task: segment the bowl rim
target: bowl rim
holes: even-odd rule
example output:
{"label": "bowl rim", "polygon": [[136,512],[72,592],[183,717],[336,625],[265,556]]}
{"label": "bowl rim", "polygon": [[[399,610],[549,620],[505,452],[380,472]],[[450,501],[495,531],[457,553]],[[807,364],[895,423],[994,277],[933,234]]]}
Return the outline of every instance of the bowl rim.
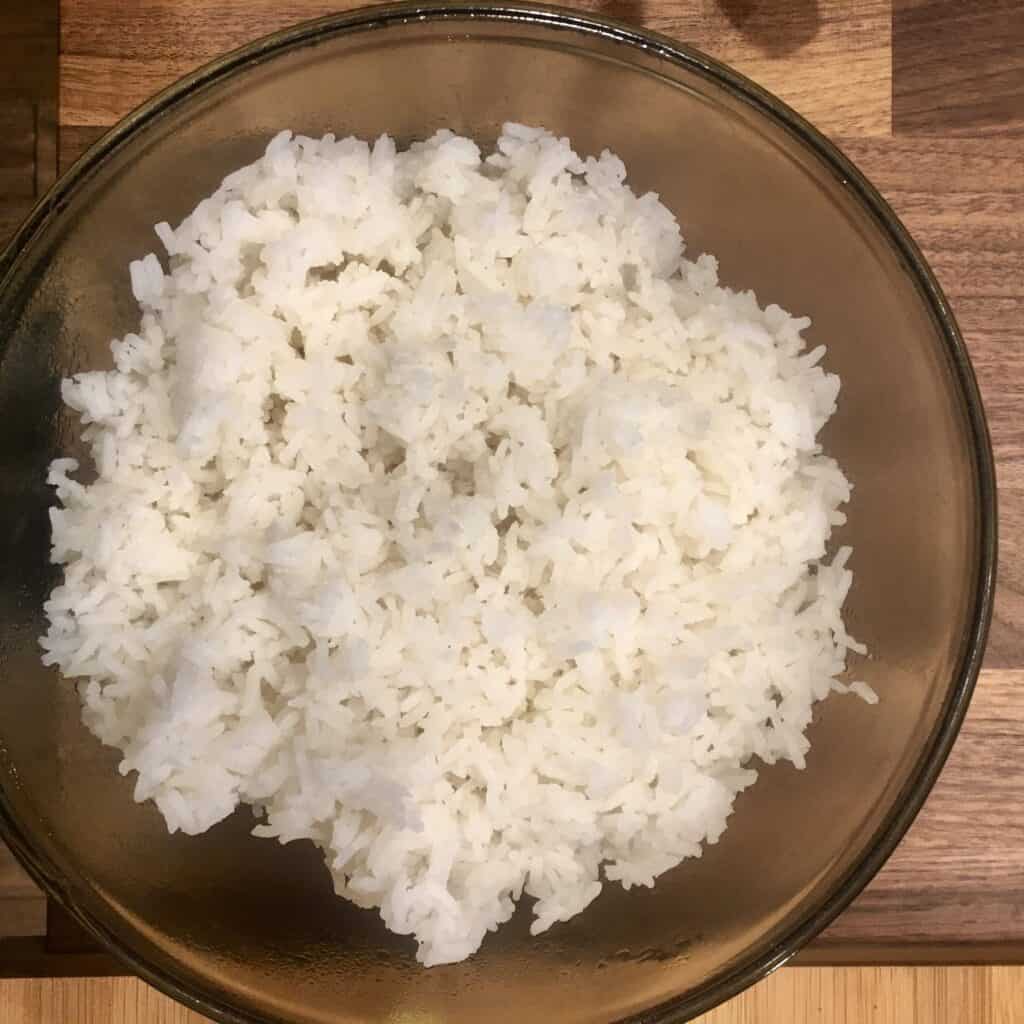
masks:
{"label": "bowl rim", "polygon": [[[353,10],[303,22],[257,39],[194,70],[141,104],[93,143],[41,198],[0,253],[0,294],[4,292],[35,237],[62,212],[75,190],[111,155],[146,126],[202,88],[231,76],[237,70],[326,38],[420,22],[494,21],[569,30],[643,52],[710,79],[784,130],[810,151],[848,187],[898,254],[902,257],[943,341],[964,406],[976,478],[979,517],[978,560],[970,627],[940,715],[924,753],[861,856],[824,900],[808,908],[767,949],[713,975],[691,991],[627,1019],[650,1024],[679,1024],[707,1011],[772,973],[838,916],[877,873],[913,822],[945,763],[963,721],[980,670],[993,608],[997,557],[997,499],[994,460],[980,393],[963,339],[943,291],[915,242],[892,209],[854,164],[818,130],[778,98],[733,69],[694,48],[656,32],[605,17],[525,0],[405,0]],[[275,1019],[226,1005],[221,997],[178,979],[175,972],[134,951],[76,900],[69,884],[24,833],[0,787],[0,836],[46,894],[58,900],[85,931],[147,982],[187,1006],[225,1024],[268,1024]]]}

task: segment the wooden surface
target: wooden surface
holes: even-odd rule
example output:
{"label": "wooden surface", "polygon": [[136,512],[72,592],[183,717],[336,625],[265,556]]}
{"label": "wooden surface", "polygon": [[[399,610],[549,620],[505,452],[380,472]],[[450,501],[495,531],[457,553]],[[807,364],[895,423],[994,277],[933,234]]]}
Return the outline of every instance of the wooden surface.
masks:
{"label": "wooden surface", "polygon": [[[895,207],[927,254],[959,317],[983,391],[996,454],[1000,493],[1001,564],[996,614],[984,673],[961,737],[935,790],[904,842],[865,893],[804,956],[807,962],[876,962],[883,960],[1024,961],[1024,636],[1024,138],[1024,3],[1017,0],[613,0],[575,5],[644,24],[687,41],[731,63],[773,90],[840,142]],[[61,165],[66,166],[111,123],[156,89],[218,53],[287,24],[346,5],[314,0],[63,0],[61,15]],[[1024,1010],[1003,1012],[995,984],[1024,987],[1022,974],[792,972],[777,976],[739,1003],[738,1016],[711,1017],[711,1021],[898,1020],[1024,1020]],[[0,998],[30,1000],[45,1016],[18,1017],[20,1004],[0,1002],[0,1020],[179,1020],[185,1017],[116,1016],[148,990],[96,982],[94,988],[69,986],[65,995],[28,983]],[[42,900],[0,851],[0,936],[42,928]],[[32,199],[0,168],[0,231]],[[114,1016],[65,1016],[54,999],[79,999],[89,990]],[[876,1010],[852,1017],[868,979],[891,979],[893,987]],[[0,129],[27,163],[23,114],[2,111]],[[919,1017],[896,1011],[905,997],[927,1006],[940,990],[951,1017]],[[777,1009],[807,997],[802,1017],[755,1002],[770,998]],[[832,1009],[826,1018],[813,1007],[816,990]]]}
{"label": "wooden surface", "polygon": [[31,206],[38,194],[53,181],[56,169],[57,37],[57,0],[40,0],[25,7],[9,4],[9,11],[0,4],[0,243],[11,233]]}
{"label": "wooden surface", "polygon": [[[570,6],[638,22],[708,50],[756,78],[829,131],[873,135],[888,134],[891,114],[891,24],[889,0],[609,0],[578,0]],[[118,0],[62,0],[61,119],[64,124],[78,126],[109,125],[142,100],[201,63],[247,41],[300,20],[357,5],[340,0],[140,0],[134,4]]]}
{"label": "wooden surface", "polygon": [[894,4],[893,27],[894,73],[893,106],[893,130],[899,134],[954,134],[972,137],[1020,135],[1024,128],[1024,5],[1018,0],[899,0]]}
{"label": "wooden surface", "polygon": [[[1024,1018],[1024,967],[879,968],[787,968],[698,1020],[697,1024],[1019,1024]],[[201,1024],[206,1019],[175,1003],[135,979],[36,980],[0,983],[0,1020],[5,1024]],[[415,1024],[412,1017],[395,1018],[394,1024]]]}

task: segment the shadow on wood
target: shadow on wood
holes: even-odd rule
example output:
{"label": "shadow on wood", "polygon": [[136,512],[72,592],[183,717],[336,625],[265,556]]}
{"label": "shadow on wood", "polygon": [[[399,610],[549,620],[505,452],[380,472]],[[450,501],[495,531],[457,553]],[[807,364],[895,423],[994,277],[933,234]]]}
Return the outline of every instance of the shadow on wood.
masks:
{"label": "shadow on wood", "polygon": [[816,37],[821,21],[818,0],[789,0],[785,4],[774,0],[718,0],[719,5],[728,20],[757,50],[770,57],[782,57],[796,52]]}
{"label": "shadow on wood", "polygon": [[644,0],[599,0],[595,8],[597,13],[603,16],[613,18],[639,26],[643,25],[645,20]]}

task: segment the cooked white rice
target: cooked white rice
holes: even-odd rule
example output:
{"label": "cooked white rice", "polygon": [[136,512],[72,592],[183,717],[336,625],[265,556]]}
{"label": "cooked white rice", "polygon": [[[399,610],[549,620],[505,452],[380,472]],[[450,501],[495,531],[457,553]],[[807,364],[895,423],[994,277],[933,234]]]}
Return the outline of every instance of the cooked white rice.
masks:
{"label": "cooked white rice", "polygon": [[826,543],[851,487],[815,437],[834,410],[839,384],[800,337],[809,322],[718,285],[714,258],[685,259],[678,224],[656,195],[633,195],[618,157],[579,158],[565,139],[510,123],[490,156],[446,130],[399,153],[393,141],[276,136],[259,161],[234,173],[175,230],[158,224],[170,271],[152,254],[130,267],[142,315],[140,331],[112,343],[115,370],[80,374],[63,384],[64,401],[80,413],[98,476],[83,486],[73,459],[54,461],[53,558],[66,572],[49,600],[45,661],[81,681],[84,721],[102,741],[123,750],[122,773],[137,772],[135,799],[155,801],[170,829],[200,834],[247,802],[266,818],[255,834],[319,844],[342,896],[379,911],[390,929],[415,936],[424,965],[457,961],[473,953],[525,892],[535,898],[535,934],[582,911],[609,881],[642,886],[722,835],[736,794],[756,780],[755,761],[804,763],[813,704],[837,688],[851,648],[840,612],[851,581],[845,548],[827,562]]}

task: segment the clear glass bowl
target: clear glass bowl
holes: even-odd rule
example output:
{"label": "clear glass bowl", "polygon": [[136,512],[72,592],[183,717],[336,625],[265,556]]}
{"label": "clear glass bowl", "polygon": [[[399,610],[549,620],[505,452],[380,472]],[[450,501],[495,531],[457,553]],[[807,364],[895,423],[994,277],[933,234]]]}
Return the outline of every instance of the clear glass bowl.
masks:
{"label": "clear glass bowl", "polygon": [[[640,1014],[645,1022],[682,1021],[719,1003],[780,964],[836,915],[876,872],[918,811],[952,744],[976,678],[991,610],[996,528],[993,465],[980,400],[964,346],[946,302],[914,243],[872,187],[832,145],[784,105],[732,71],[670,40],[588,16],[519,4],[447,4],[360,10],[287,30],[223,58],[161,93],[105,136],[55,186],[0,257],[0,481],[0,622],[0,827],[32,874],[98,938],[156,986],[220,1020],[314,1022],[598,1022]],[[523,910],[466,963],[424,970],[415,964],[412,941],[388,934],[377,916],[333,897],[321,855],[304,841],[284,847],[248,837],[252,816],[242,811],[198,839],[168,835],[154,806],[132,802],[132,781],[117,775],[117,752],[103,748],[81,725],[74,687],[40,665],[41,606],[58,575],[48,563],[46,464],[58,453],[77,452],[77,424],[58,401],[61,375],[109,363],[108,340],[136,326],[126,263],[154,248],[153,223],[183,217],[228,171],[254,158],[279,128],[416,139],[444,125],[487,142],[506,118],[544,125],[592,153],[609,146],[626,160],[634,189],[655,189],[678,215],[691,252],[715,252],[725,281],[814,318],[810,340],[828,344],[827,366],[842,376],[840,408],[823,439],[856,485],[848,524],[836,539],[855,547],[849,627],[873,652],[855,671],[882,694],[879,707],[837,697],[818,707],[807,771],[776,765],[740,800],[723,841],[638,892],[611,885],[585,913],[533,940]]]}

